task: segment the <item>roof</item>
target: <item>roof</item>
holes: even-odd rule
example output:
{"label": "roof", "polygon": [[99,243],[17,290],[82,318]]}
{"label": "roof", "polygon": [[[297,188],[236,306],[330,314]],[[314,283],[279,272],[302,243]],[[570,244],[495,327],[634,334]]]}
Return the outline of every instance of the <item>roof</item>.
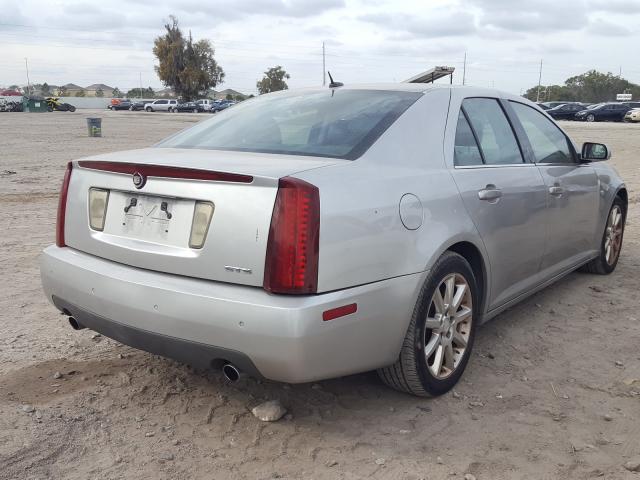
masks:
{"label": "roof", "polygon": [[83,89],[80,86],[72,83],[69,83],[60,87],[58,88],[75,89]]}
{"label": "roof", "polygon": [[243,94],[242,93],[232,89],[226,89],[218,92],[214,92],[218,95],[226,95],[230,94],[234,96],[238,96],[238,95],[242,96],[246,96],[247,95]]}
{"label": "roof", "polygon": [[93,84],[86,87],[85,88],[85,89],[90,90],[95,90],[99,89],[106,90],[113,90],[114,88],[104,84]]}

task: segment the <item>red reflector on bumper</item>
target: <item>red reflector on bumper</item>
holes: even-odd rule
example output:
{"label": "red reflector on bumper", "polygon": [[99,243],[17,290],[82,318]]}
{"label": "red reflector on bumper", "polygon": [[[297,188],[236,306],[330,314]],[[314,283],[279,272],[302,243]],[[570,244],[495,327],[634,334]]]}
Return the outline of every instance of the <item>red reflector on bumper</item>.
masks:
{"label": "red reflector on bumper", "polygon": [[357,303],[346,305],[325,311],[322,316],[324,321],[328,321],[351,314],[357,312]]}

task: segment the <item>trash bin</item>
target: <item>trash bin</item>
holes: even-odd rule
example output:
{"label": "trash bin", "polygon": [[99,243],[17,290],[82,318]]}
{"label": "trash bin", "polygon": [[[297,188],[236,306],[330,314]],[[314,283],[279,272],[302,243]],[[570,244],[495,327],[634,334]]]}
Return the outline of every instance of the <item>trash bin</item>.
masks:
{"label": "trash bin", "polygon": [[101,118],[87,118],[87,124],[89,137],[101,137]]}

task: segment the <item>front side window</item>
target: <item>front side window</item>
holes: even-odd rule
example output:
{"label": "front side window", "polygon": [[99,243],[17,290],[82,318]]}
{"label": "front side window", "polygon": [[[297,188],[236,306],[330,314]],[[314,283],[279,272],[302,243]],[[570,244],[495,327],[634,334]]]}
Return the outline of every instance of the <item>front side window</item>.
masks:
{"label": "front side window", "polygon": [[512,128],[502,108],[496,99],[486,98],[470,98],[464,100],[462,106],[478,140],[484,161],[488,165],[502,165],[523,163],[523,158]]}
{"label": "front side window", "polygon": [[454,166],[461,166],[482,165],[483,162],[481,154],[472,130],[462,110],[460,110],[458,119],[455,139],[454,154]]}
{"label": "front side window", "polygon": [[222,150],[329,157],[347,159],[355,159],[364,153],[422,94],[417,92],[373,90],[326,89],[306,92],[286,92],[258,97],[241,103],[207,121],[203,122],[160,143],[157,147]]}
{"label": "front side window", "polygon": [[527,105],[515,102],[510,102],[526,133],[534,153],[536,163],[574,163],[574,158],[567,137],[563,134],[561,130],[546,117]]}

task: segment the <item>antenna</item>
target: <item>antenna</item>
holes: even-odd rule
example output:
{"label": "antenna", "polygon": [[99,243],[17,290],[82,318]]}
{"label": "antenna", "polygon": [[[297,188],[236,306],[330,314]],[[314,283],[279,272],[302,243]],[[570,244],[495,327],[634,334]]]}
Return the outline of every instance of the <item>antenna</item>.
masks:
{"label": "antenna", "polygon": [[335,88],[340,87],[344,85],[342,82],[335,82],[332,77],[331,73],[328,71],[327,71],[330,81],[329,88]]}

